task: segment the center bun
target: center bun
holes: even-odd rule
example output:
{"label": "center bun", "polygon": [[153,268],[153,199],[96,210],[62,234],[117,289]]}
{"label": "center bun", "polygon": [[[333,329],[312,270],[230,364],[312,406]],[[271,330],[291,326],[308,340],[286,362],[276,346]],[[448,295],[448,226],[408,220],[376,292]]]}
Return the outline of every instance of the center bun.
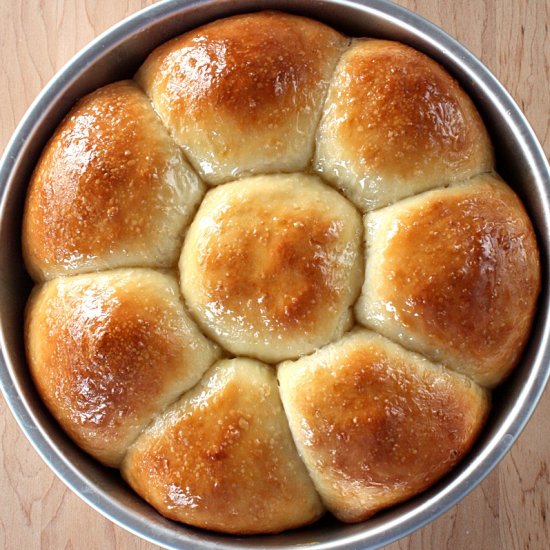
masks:
{"label": "center bun", "polygon": [[251,356],[272,363],[306,354],[342,335],[352,322],[350,307],[358,296],[363,273],[361,216],[349,202],[314,176],[294,174],[253,177],[218,187],[207,194],[187,234],[180,262],[182,293],[190,310],[206,333],[234,354]]}

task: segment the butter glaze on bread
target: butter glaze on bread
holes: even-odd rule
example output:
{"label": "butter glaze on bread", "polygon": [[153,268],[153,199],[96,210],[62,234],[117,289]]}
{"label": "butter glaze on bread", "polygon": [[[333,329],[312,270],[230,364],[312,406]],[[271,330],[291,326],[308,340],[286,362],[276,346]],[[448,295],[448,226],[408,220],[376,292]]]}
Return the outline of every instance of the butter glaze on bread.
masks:
{"label": "butter glaze on bread", "polygon": [[402,348],[381,336],[362,329],[344,336],[341,340],[295,362],[284,362],[277,368],[281,396],[298,449],[327,508],[338,518],[347,522],[362,521],[380,510],[410,497],[426,489],[452,469],[473,444],[486,418],[489,408],[488,394],[473,382]]}
{"label": "butter glaze on bread", "polygon": [[502,381],[516,364],[525,345],[532,321],[541,284],[538,249],[532,225],[520,201],[513,191],[496,176],[484,175],[460,185],[433,191],[408,199],[367,215],[365,219],[367,238],[366,274],[362,295],[356,306],[357,319],[365,325],[432,359],[469,376],[480,384],[492,387]]}
{"label": "butter glaze on bread", "polygon": [[41,398],[65,431],[80,447],[106,465],[117,467],[134,490],[166,517],[197,527],[237,535],[275,533],[309,524],[328,510],[344,522],[357,522],[430,488],[468,453],[488,416],[490,389],[504,379],[519,360],[528,339],[541,284],[539,255],[533,227],[517,195],[495,174],[492,145],[475,106],[451,75],[433,60],[403,44],[382,40],[350,39],[317,21],[269,10],[222,19],[183,34],[154,49],[132,80],[110,84],[81,99],[64,119],[42,153],[30,183],[23,222],[23,248],[26,265],[36,283],[26,310],[25,340],[29,369]]}
{"label": "butter glaze on bread", "polygon": [[195,384],[219,355],[219,349],[202,335],[183,310],[176,279],[147,269],[123,270],[55,279],[35,289],[28,304],[26,319],[26,350],[31,373],[41,396],[53,415],[77,444],[106,465],[118,467],[128,447],[154,416],[186,390]]}
{"label": "butter glaze on bread", "polygon": [[35,280],[50,279],[57,276],[109,268],[143,266],[167,267],[173,265],[179,254],[184,230],[203,195],[204,186],[183,159],[182,155],[155,114],[146,96],[131,81],[123,81],[103,87],[80,100],[57,129],[44,150],[31,180],[23,224],[23,248],[27,268]]}
{"label": "butter glaze on bread", "polygon": [[311,352],[319,346],[340,337],[351,322],[351,307],[359,292],[362,276],[362,227],[360,215],[345,199],[314,176],[294,175],[257,176],[221,186],[208,192],[188,232],[180,261],[181,287],[186,303],[205,332],[234,354],[252,356],[271,363]]}
{"label": "butter glaze on bread", "polygon": [[494,164],[492,148],[486,129],[472,102],[454,79],[436,62],[419,52],[400,43],[381,40],[355,40],[340,62],[331,83],[318,133],[314,164],[316,170],[342,191],[363,211],[375,209],[405,197],[491,170]]}
{"label": "butter glaze on bread", "polygon": [[303,464],[298,457],[279,398],[274,369],[255,361],[242,358],[218,362],[206,375],[200,384],[186,395],[143,434],[129,451],[122,466],[122,473],[134,489],[167,517],[193,525],[219,531],[242,534],[273,533],[313,522],[323,514],[324,509]]}
{"label": "butter glaze on bread", "polygon": [[237,16],[220,20],[180,36],[156,49],[149,57],[136,76],[138,82],[148,94],[160,116],[201,176],[210,184],[217,184],[241,176],[264,172],[288,172],[304,170],[312,157],[315,131],[320,115],[323,100],[335,65],[349,40],[328,27],[310,19],[276,12],[262,12]]}

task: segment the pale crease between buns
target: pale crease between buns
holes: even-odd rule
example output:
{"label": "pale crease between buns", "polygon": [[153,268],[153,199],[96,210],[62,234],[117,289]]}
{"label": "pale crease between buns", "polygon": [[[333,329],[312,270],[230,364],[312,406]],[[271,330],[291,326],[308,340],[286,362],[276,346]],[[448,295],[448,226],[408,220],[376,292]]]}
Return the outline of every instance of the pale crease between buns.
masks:
{"label": "pale crease between buns", "polygon": [[30,370],[39,393],[53,415],[76,443],[97,459],[109,466],[118,466],[128,447],[153,417],[197,382],[210,365],[219,357],[219,349],[205,338],[184,312],[175,278],[147,269],[123,269],[99,274],[89,274],[56,279],[35,288],[27,307],[26,318],[26,350]]}
{"label": "pale crease between buns", "polygon": [[335,65],[350,40],[330,28],[310,19],[277,12],[261,12],[222,19],[178,37],[162,45],[151,54],[135,77],[137,81],[149,95],[158,113],[195,168],[208,183],[217,184],[245,175],[264,172],[288,172],[304,170],[313,156],[314,134],[318,122],[325,93]]}
{"label": "pale crease between buns", "polygon": [[122,474],[137,492],[167,517],[207,529],[232,533],[273,533],[313,522],[323,514],[324,509],[294,445],[279,397],[274,369],[251,359],[239,358],[217,362],[199,384],[172,407],[144,432],[129,451],[122,465]]}
{"label": "pale crease between buns", "polygon": [[363,274],[361,217],[349,202],[314,176],[293,174],[289,175],[256,176],[218,187],[207,193],[187,234],[180,261],[181,289],[187,305],[205,332],[234,354],[252,356],[271,363],[312,352],[319,346],[340,337],[351,324],[351,307],[359,292]]}
{"label": "pale crease between buns", "polygon": [[432,59],[409,47],[396,42],[370,39],[354,41],[341,60],[332,79],[318,132],[314,163],[315,169],[341,190],[363,211],[379,208],[407,196],[491,170],[494,164],[492,146],[482,121],[473,103],[452,77]]}
{"label": "pale crease between buns", "polygon": [[277,368],[281,396],[298,450],[327,508],[338,518],[347,522],[362,521],[382,509],[402,501],[426,489],[451,470],[472,446],[489,411],[488,393],[467,378],[434,364],[378,335],[362,329],[345,336],[339,341],[295,362],[284,362]]}
{"label": "pale crease between buns", "polygon": [[[531,225],[517,198],[505,185],[484,176],[466,184],[461,181],[494,168],[493,152],[485,128],[470,99],[436,62],[397,42],[349,39],[316,21],[277,12],[263,12],[222,19],[169,41],[151,54],[134,79],[105,86],[81,100],[61,124],[41,156],[30,186],[23,227],[24,258],[35,281],[62,276],[33,290],[27,310],[25,345],[39,393],[65,430],[82,448],[106,464],[119,467],[134,489],[167,517],[209,529],[236,534],[273,533],[314,522],[324,512],[313,482],[331,511],[341,520],[355,522],[424,490],[452,468],[470,448],[488,412],[488,394],[454,368],[491,387],[509,373],[526,343],[540,285],[539,260]],[[474,252],[468,270],[493,244],[499,261],[513,276],[492,281],[488,270],[471,271],[471,278],[452,275],[463,254],[430,253],[438,220],[425,216],[420,200],[436,213],[430,192],[408,199],[402,197],[451,184],[457,189],[435,191],[460,197],[468,185],[497,225],[479,229],[483,252]],[[291,358],[277,369],[298,456],[281,406],[272,368],[245,357],[221,361],[203,376],[221,352],[194,324],[231,354],[252,356],[273,364]],[[356,311],[360,321],[405,347],[358,327],[350,334],[363,274],[363,224],[358,212],[395,205],[367,215],[367,273]],[[442,278],[427,273],[424,287],[403,271],[399,280],[381,259],[386,254],[417,277],[434,267]],[[416,207],[425,219],[407,221],[411,234],[389,225],[388,211],[407,217]],[[110,269],[137,266],[175,269],[185,235],[180,261],[180,290],[173,276],[142,269]],[[509,312],[505,293],[524,282],[526,293]],[[393,285],[402,306],[400,330],[393,302],[379,299]],[[492,294],[498,307],[467,293],[476,286]],[[208,192],[188,231],[188,227],[206,188],[184,156],[208,184],[219,186]],[[431,348],[426,339],[453,334],[448,347]],[[462,303],[453,286],[436,285],[448,275],[467,299]],[[453,220],[445,229],[453,239],[461,234],[461,224]],[[371,219],[379,220],[380,242],[372,243]],[[418,319],[420,310],[428,313],[423,327]],[[309,420],[317,435],[302,430]],[[68,277],[87,270],[101,273]],[[418,349],[426,359],[404,348]]]}
{"label": "pale crease between buns", "polygon": [[431,191],[369,214],[365,218],[367,241],[366,274],[362,294],[356,306],[357,319],[363,324],[429,357],[471,377],[482,385],[493,386],[502,381],[518,361],[529,333],[540,285],[539,255],[533,228],[525,210],[515,193],[497,176],[483,175],[457,186]]}
{"label": "pale crease between buns", "polygon": [[179,254],[184,228],[189,222],[204,192],[204,186],[188,165],[153,110],[146,96],[129,80],[102,87],[79,101],[57,129],[44,150],[31,180],[23,225],[23,248],[27,268],[35,280],[50,279],[57,276],[118,267],[144,266],[167,267],[174,264]]}

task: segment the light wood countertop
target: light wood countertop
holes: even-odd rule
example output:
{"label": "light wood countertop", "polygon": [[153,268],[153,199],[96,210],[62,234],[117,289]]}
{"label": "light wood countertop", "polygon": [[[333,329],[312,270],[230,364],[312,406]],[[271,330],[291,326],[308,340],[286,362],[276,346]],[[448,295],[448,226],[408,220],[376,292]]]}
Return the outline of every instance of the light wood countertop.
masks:
{"label": "light wood countertop", "polygon": [[[419,550],[470,549],[497,550],[522,549],[543,550],[550,547],[550,392],[548,388],[533,417],[513,449],[490,476],[462,502],[436,521],[387,548],[393,550]],[[525,113],[544,147],[546,155],[550,155],[550,0],[401,0],[397,3],[410,8],[443,28],[478,56],[506,86]],[[73,494],[44,464],[20,431],[5,403],[0,396],[0,548],[33,550],[152,549],[157,547],[141,540],[108,521]],[[97,35],[130,14],[154,2],[149,0],[1,0],[0,5],[0,65],[2,72],[2,100],[0,104],[0,152],[4,148],[17,123],[40,90],[68,59]]]}

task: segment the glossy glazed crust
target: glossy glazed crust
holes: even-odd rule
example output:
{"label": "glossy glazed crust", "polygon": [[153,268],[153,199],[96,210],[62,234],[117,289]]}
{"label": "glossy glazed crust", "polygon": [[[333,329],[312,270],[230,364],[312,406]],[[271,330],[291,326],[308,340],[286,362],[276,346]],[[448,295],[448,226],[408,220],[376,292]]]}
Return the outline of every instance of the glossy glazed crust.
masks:
{"label": "glossy glazed crust", "polygon": [[261,12],[222,19],[176,38],[152,52],[135,78],[151,98],[156,110],[201,176],[209,183],[215,184],[259,172],[298,171],[307,168],[313,153],[314,134],[326,90],[335,65],[349,40],[330,28],[310,19],[276,12]]}
{"label": "glossy glazed crust", "polygon": [[355,40],[340,62],[332,80],[318,133],[314,164],[315,169],[341,190],[364,211],[375,209],[410,195],[491,170],[494,165],[492,147],[486,129],[472,102],[455,80],[434,61],[421,53],[400,43],[380,40]]}
{"label": "glossy glazed crust", "polygon": [[378,511],[410,497],[428,488],[457,464],[473,444],[485,420],[489,407],[488,394],[473,382],[400,347],[381,336],[362,329],[347,335],[339,341],[295,362],[286,362],[277,367],[281,396],[298,449],[327,508],[338,518],[347,522],[362,521]]}
{"label": "glossy glazed crust", "polygon": [[175,278],[146,269],[136,270],[121,269],[105,273],[55,279],[35,289],[28,304],[26,316],[26,349],[29,366],[37,389],[53,415],[76,443],[107,466],[118,466],[128,447],[153,417],[186,390],[195,384],[219,355],[217,347],[205,339],[184,312]]}
{"label": "glossy glazed crust", "polygon": [[432,191],[370,214],[366,218],[367,244],[366,275],[362,295],[356,307],[356,315],[360,322],[379,331],[404,345],[471,377],[480,384],[491,387],[502,381],[517,363],[528,337],[541,284],[538,248],[532,225],[519,199],[509,187],[496,176],[486,175],[447,189]]}
{"label": "glossy glazed crust", "polygon": [[188,306],[205,332],[234,354],[255,357],[270,363],[297,357],[341,336],[351,322],[350,308],[358,296],[363,274],[362,243],[362,225],[360,215],[344,198],[313,176],[287,175],[259,176],[224,185],[208,192],[187,234],[180,262],[182,292]]}
{"label": "glossy glazed crust", "polygon": [[204,186],[183,159],[181,153],[155,114],[146,96],[131,81],[122,81],[102,88],[80,100],[57,129],[44,150],[31,180],[23,224],[23,248],[27,268],[35,280],[39,281],[57,276],[109,268],[143,266],[167,267],[175,264],[183,239],[183,232],[202,197]]}
{"label": "glossy glazed crust", "polygon": [[[494,175],[492,146],[476,109],[457,83],[434,61],[402,44],[380,40],[350,39],[314,20],[276,12],[259,12],[216,21],[165,43],[151,54],[133,80],[111,84],[83,98],[62,122],[43,152],[30,184],[23,226],[23,248],[28,269],[36,281],[52,279],[33,290],[27,309],[25,335],[28,362],[39,393],[66,432],[86,451],[108,466],[118,466],[132,487],[164,516],[198,527],[234,534],[276,533],[316,521],[327,506],[341,521],[356,522],[427,489],[454,467],[470,449],[488,413],[488,393],[475,383],[491,387],[507,376],[521,354],[529,332],[540,287],[540,266],[533,228],[517,197]],[[277,369],[285,411],[279,398],[275,369],[243,355],[279,365]],[[223,352],[204,333],[237,359],[214,363]],[[354,310],[359,322],[382,334],[374,334],[354,324]],[[213,189],[207,189],[184,157]]]}
{"label": "glossy glazed crust", "polygon": [[138,439],[127,455],[122,466],[123,476],[138,493],[167,517],[193,525],[213,530],[239,534],[274,533],[313,522],[323,514],[324,509],[303,464],[297,454],[280,401],[273,369],[256,361],[245,359],[218,361],[196,388],[189,392]]}

